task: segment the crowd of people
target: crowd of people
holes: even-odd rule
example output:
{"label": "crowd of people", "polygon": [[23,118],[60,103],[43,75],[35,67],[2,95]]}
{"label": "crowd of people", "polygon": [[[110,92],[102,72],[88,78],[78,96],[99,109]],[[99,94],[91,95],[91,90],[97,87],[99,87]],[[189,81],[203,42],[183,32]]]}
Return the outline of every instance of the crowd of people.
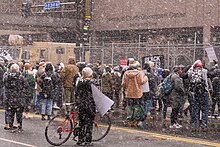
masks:
{"label": "crowd of people", "polygon": [[[7,62],[0,58],[0,95],[3,106],[5,110],[5,124],[4,129],[11,130],[22,131],[22,118],[30,119],[29,111],[42,115],[41,120],[50,120],[53,113],[53,109],[62,109],[64,104],[74,104],[74,106],[66,105],[64,112],[67,116],[71,110],[78,110],[87,113],[79,113],[82,116],[81,125],[85,125],[85,121],[89,124],[87,129],[91,131],[91,117],[95,112],[95,103],[87,97],[92,97],[91,90],[91,83],[97,86],[104,94],[115,102],[111,109],[122,109],[126,114],[125,124],[131,126],[137,126],[144,123],[147,125],[146,120],[157,112],[161,112],[164,120],[166,120],[167,114],[167,108],[171,106],[172,110],[170,117],[170,121],[169,128],[181,128],[182,124],[178,119],[184,116],[190,116],[190,121],[191,131],[198,131],[196,130],[208,131],[208,116],[211,115],[220,115],[220,71],[216,63],[212,69],[206,69],[202,61],[198,60],[192,65],[186,66],[176,66],[170,69],[155,68],[155,64],[150,61],[141,66],[139,62],[132,58],[129,59],[127,66],[123,67],[119,66],[114,67],[111,65],[103,65],[99,62],[95,64],[80,62],[76,63],[75,58],[69,57],[68,65],[61,63],[54,65],[50,62],[47,62],[43,60],[35,64],[22,61],[17,63]],[[162,89],[170,80],[170,90],[166,94]],[[162,121],[163,127],[167,127],[166,121]],[[90,134],[87,139],[91,143],[91,133],[86,132]],[[216,103],[218,106],[217,114],[215,112]],[[189,104],[188,108],[184,107],[187,101]],[[15,125],[14,119],[15,117],[18,125]],[[80,140],[79,145],[85,141]]]}

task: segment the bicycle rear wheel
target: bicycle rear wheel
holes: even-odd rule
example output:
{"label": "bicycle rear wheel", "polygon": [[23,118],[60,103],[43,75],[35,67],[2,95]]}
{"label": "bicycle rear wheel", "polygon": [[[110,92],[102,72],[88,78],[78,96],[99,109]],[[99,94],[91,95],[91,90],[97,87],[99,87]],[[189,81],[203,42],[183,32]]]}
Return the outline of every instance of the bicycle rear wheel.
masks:
{"label": "bicycle rear wheel", "polygon": [[97,114],[95,120],[94,124],[93,125],[92,141],[99,141],[105,137],[109,132],[111,127],[111,122],[110,118],[108,114],[106,114],[103,116],[102,116],[99,114]]}
{"label": "bicycle rear wheel", "polygon": [[55,146],[59,146],[66,142],[70,137],[72,132],[73,132],[73,126],[72,122],[69,118],[63,119],[58,115],[54,117],[48,122],[48,123],[45,129],[45,136],[48,143]]}

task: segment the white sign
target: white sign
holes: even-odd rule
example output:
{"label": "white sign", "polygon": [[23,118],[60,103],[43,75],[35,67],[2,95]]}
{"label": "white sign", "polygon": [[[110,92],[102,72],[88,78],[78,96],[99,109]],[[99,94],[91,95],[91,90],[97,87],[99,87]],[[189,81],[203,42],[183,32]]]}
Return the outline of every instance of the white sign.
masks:
{"label": "white sign", "polygon": [[216,56],[215,51],[213,47],[210,47],[205,49],[208,56],[210,62],[213,62],[214,60],[217,61],[218,61],[218,60]]}
{"label": "white sign", "polygon": [[1,57],[8,61],[11,61],[12,59],[11,55],[6,51],[4,49],[0,48],[0,57]]}
{"label": "white sign", "polygon": [[91,86],[92,90],[93,97],[96,105],[96,107],[98,111],[101,115],[101,116],[105,116],[104,115],[107,111],[111,109],[111,108],[114,103],[114,101],[113,101],[102,93],[96,86],[92,84]]}

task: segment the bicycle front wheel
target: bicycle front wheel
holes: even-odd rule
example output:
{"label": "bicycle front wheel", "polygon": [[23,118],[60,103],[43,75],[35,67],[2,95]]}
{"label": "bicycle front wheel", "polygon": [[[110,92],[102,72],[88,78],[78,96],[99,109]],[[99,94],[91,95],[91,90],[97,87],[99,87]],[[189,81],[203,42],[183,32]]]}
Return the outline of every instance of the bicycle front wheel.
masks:
{"label": "bicycle front wheel", "polygon": [[66,142],[70,137],[72,132],[73,132],[73,126],[72,122],[69,118],[63,119],[58,115],[54,117],[48,122],[48,123],[45,129],[45,135],[47,142],[54,146],[59,146]]}
{"label": "bicycle front wheel", "polygon": [[97,114],[95,118],[95,120],[93,126],[92,141],[99,141],[105,137],[109,132],[111,127],[111,122],[110,118],[108,114],[106,114],[103,116],[102,116],[99,114]]}

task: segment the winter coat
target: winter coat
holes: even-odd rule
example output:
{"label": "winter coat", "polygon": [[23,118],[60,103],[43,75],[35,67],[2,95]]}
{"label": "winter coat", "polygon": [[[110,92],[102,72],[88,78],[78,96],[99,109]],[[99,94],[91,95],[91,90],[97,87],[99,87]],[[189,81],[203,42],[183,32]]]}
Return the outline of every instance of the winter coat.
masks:
{"label": "winter coat", "polygon": [[90,80],[81,80],[77,85],[76,90],[77,88],[76,92],[76,96],[78,97],[77,101],[78,99],[78,103],[79,113],[82,114],[86,114],[92,118],[95,116],[96,112],[96,107],[95,103],[92,93],[91,85],[94,83]]}
{"label": "winter coat", "polygon": [[0,89],[4,88],[3,87],[3,78],[4,72],[3,67],[0,66]]}
{"label": "winter coat", "polygon": [[61,75],[61,80],[63,83],[64,88],[72,88],[73,86],[73,80],[75,76],[79,71],[78,67],[77,67],[74,59],[70,58],[69,60],[69,64],[64,67],[61,72],[60,77]]}
{"label": "winter coat", "polygon": [[40,86],[42,90],[41,92],[42,98],[46,99],[51,98],[49,99],[54,99],[55,97],[58,85],[58,76],[52,71],[46,71],[40,78]]}
{"label": "winter coat", "polygon": [[106,72],[108,73],[103,73],[102,76],[102,80],[101,89],[103,93],[112,93],[114,88],[114,83],[113,78],[111,74],[112,73]]}
{"label": "winter coat", "polygon": [[24,77],[28,82],[28,88],[26,89],[27,91],[28,97],[33,98],[34,94],[35,90],[34,92],[35,84],[35,80],[33,72],[30,70],[24,70],[26,71],[22,72],[22,74]]}
{"label": "winter coat", "polygon": [[10,107],[15,108],[20,108],[25,106],[25,101],[27,97],[26,89],[28,88],[28,83],[23,76],[19,73],[11,73],[9,72],[4,75],[4,86],[5,91],[4,104]]}
{"label": "winter coat", "polygon": [[184,97],[184,91],[185,93],[184,89],[183,82],[179,75],[177,73],[173,73],[171,77],[171,82],[173,86],[173,90],[171,92],[169,96],[170,103],[172,108],[174,108],[178,107],[179,103],[180,105],[182,101],[183,101]]}
{"label": "winter coat", "polygon": [[125,90],[125,97],[128,98],[141,98],[143,94],[142,89],[142,84],[146,82],[147,81],[142,80],[142,77],[141,72],[135,69],[133,70],[127,70],[124,74],[122,80],[122,86]]}
{"label": "winter coat", "polygon": [[213,90],[212,96],[215,97],[217,97],[218,96],[219,98],[220,94],[220,77],[214,77],[212,82]]}
{"label": "winter coat", "polygon": [[38,71],[37,71],[35,79],[36,79],[36,90],[37,92],[41,92],[42,90],[40,86],[40,82],[39,84],[40,80],[40,78],[43,73],[44,75],[45,69],[45,67],[39,67]]}
{"label": "winter coat", "polygon": [[114,84],[115,82],[114,87],[116,91],[120,91],[121,87],[121,80],[122,82],[121,77],[121,73],[119,72],[114,72]]}

